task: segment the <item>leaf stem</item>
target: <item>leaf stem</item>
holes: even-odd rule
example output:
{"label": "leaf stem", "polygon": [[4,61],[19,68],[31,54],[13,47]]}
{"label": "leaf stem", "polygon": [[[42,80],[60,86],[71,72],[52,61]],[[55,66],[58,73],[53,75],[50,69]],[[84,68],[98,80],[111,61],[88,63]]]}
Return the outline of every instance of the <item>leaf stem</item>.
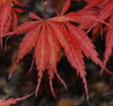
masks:
{"label": "leaf stem", "polygon": [[46,15],[47,11],[46,6],[47,6],[47,2],[48,1],[44,0],[44,20],[46,20]]}
{"label": "leaf stem", "polygon": [[51,8],[52,8],[54,12],[55,12],[57,16],[61,16],[60,15],[56,8],[54,8],[51,4],[47,2],[47,5]]}

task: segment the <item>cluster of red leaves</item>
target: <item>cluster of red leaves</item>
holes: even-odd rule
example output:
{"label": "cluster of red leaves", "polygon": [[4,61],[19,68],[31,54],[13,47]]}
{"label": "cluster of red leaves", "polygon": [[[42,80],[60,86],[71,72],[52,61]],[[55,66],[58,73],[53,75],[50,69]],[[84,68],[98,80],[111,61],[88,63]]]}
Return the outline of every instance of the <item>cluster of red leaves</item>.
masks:
{"label": "cluster of red leaves", "polygon": [[[53,94],[55,97],[55,94],[52,85],[52,79],[54,78],[54,74],[56,75],[58,79],[62,82],[66,89],[66,85],[59,75],[57,71],[57,64],[59,60],[60,56],[59,56],[61,49],[62,48],[63,48],[68,60],[74,69],[76,69],[78,75],[83,79],[84,87],[85,88],[87,97],[88,97],[88,93],[85,68],[83,57],[82,51],[87,58],[91,58],[95,63],[99,65],[103,68],[103,66],[99,58],[98,59],[98,54],[95,49],[95,48],[90,39],[89,37],[88,39],[87,33],[82,30],[71,23],[69,22],[79,22],[82,18],[82,21],[86,21],[87,17],[89,20],[89,17],[88,16],[84,17],[83,15],[77,14],[73,12],[64,15],[69,8],[71,0],[67,0],[62,10],[61,15],[60,13],[59,15],[57,11],[57,16],[49,19],[42,19],[31,12],[30,16],[32,19],[36,19],[36,21],[29,21],[19,26],[12,32],[7,35],[10,36],[11,36],[15,34],[22,34],[20,33],[28,32],[26,36],[23,39],[19,47],[18,55],[17,59],[15,63],[12,67],[10,75],[11,76],[15,68],[17,63],[31,50],[34,48],[33,61],[35,60],[37,68],[38,74],[38,84],[36,88],[36,95],[38,92],[42,77],[43,77],[43,72],[48,69],[48,73],[50,82],[50,87]],[[44,5],[48,5],[47,1]],[[92,20],[95,20],[95,16],[94,19]]]}
{"label": "cluster of red leaves", "polygon": [[[18,56],[15,63],[13,64],[9,78],[12,74],[15,68],[17,63],[31,50],[33,49],[34,50],[33,55],[33,60],[32,65],[36,63],[38,75],[38,80],[36,89],[35,94],[37,95],[43,75],[44,72],[47,71],[49,76],[49,82],[52,93],[55,98],[56,96],[54,92],[52,81],[54,77],[55,74],[57,77],[61,82],[64,86],[66,88],[67,88],[65,83],[62,79],[58,73],[57,68],[57,63],[59,62],[60,58],[60,52],[63,47],[63,49],[65,54],[68,60],[73,68],[76,69],[77,74],[78,76],[79,74],[83,81],[86,94],[86,95],[88,99],[88,90],[86,78],[85,63],[84,65],[83,55],[84,55],[89,59],[93,61],[103,69],[107,70],[108,71],[105,66],[106,63],[112,51],[113,43],[112,45],[113,36],[112,38],[113,33],[112,29],[113,17],[113,0],[85,0],[88,4],[85,8],[79,11],[75,12],[71,12],[67,14],[65,14],[69,8],[70,6],[71,0],[66,0],[66,1],[60,14],[53,8],[49,3],[45,2],[45,7],[50,6],[56,12],[57,16],[52,18],[46,19],[46,16],[42,19],[36,15],[32,13],[30,15],[31,19],[33,19],[36,21],[28,21],[24,23],[19,26],[17,26],[17,20],[16,15],[15,15],[18,9],[13,8],[13,7],[10,0],[6,0],[7,1],[3,2],[4,0],[0,3],[1,9],[2,18],[0,15],[0,19],[3,22],[0,27],[0,34],[1,32],[0,38],[2,38],[8,36],[8,37],[12,36],[16,34],[21,34],[27,32],[26,36],[23,39],[19,46],[18,55]],[[102,26],[102,24],[106,24],[107,26],[108,34],[107,32],[105,58],[104,65],[98,57],[98,53],[96,52],[95,47],[92,42],[90,38],[86,34],[93,28],[94,32],[96,33],[92,35],[95,37],[98,31]],[[72,22],[75,23],[79,23],[79,27],[72,24]],[[13,0],[14,4],[21,5],[14,0]],[[7,33],[11,28],[15,29],[11,32]],[[87,30],[87,32],[86,32],[83,30]],[[109,22],[109,24],[106,23]],[[80,1],[82,0],[77,0]],[[7,22],[8,24],[5,23]],[[10,26],[5,26],[8,25]]]}
{"label": "cluster of red leaves", "polygon": [[[98,19],[106,21],[110,26],[111,27],[105,26],[103,28],[103,24],[101,23],[96,23],[98,22],[94,23],[93,20],[91,23],[90,21],[87,23],[86,24],[80,23],[80,28],[84,29],[88,29],[89,27],[90,31],[93,27],[92,35],[92,39],[94,39],[98,36],[101,35],[103,39],[103,32],[107,32],[106,37],[106,48],[104,56],[105,57],[104,64],[105,66],[106,64],[106,63],[108,60],[112,52],[113,44],[113,0],[94,0],[96,1],[90,0],[86,0],[84,1],[88,2],[88,5],[81,11],[84,12],[88,12],[86,13],[91,14],[94,16],[97,16]],[[100,31],[100,35],[99,33]],[[90,13],[89,12],[90,10]]]}

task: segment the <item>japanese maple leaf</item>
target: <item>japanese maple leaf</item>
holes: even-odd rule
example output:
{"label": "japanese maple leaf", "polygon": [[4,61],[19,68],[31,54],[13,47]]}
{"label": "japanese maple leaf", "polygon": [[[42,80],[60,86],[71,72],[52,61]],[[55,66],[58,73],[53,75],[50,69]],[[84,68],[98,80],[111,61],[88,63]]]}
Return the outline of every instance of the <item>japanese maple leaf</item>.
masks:
{"label": "japanese maple leaf", "polygon": [[[92,38],[94,38],[99,35],[98,32],[101,31],[102,33],[107,31],[106,38],[106,48],[104,56],[105,57],[104,64],[105,66],[106,64],[106,63],[108,60],[112,52],[113,45],[112,41],[113,43],[113,0],[103,0],[105,1],[101,0],[100,1],[98,0],[94,0],[96,1],[92,1],[91,4],[88,5],[84,8],[86,9],[82,11],[85,11],[83,12],[88,11],[93,8],[97,7],[97,3],[99,6],[98,5],[99,9],[95,10],[97,11],[97,18],[102,20],[108,22],[108,23],[110,26],[111,27],[105,26],[103,30],[102,28],[102,26],[103,24],[98,22],[94,23],[92,22],[84,24],[79,25],[82,26],[83,29],[87,29],[89,26],[89,29],[92,29],[94,27],[93,31]],[[87,24],[87,28],[86,26]],[[91,26],[93,27],[90,27]]]}
{"label": "japanese maple leaf", "polygon": [[[85,14],[89,15],[89,17],[95,16],[95,18],[96,16],[98,20],[98,15],[99,15],[101,10],[105,4],[109,2],[111,0],[83,0],[86,1],[88,4],[81,10],[77,12],[80,14]],[[92,29],[92,38],[93,40],[96,39],[97,36],[101,35],[102,40],[103,38],[103,32],[105,32],[107,28],[106,28],[105,26],[104,30],[102,27],[103,26],[102,23],[96,22],[93,21],[95,20],[89,20],[91,21],[87,20],[89,21],[82,23],[84,22],[80,22],[79,25],[79,27],[84,30],[87,30],[87,33],[91,31]],[[100,19],[103,20],[105,20],[103,18],[107,19],[104,17]],[[107,26],[108,27],[110,25]]]}
{"label": "japanese maple leaf", "polygon": [[[100,18],[104,20],[108,20],[106,21],[113,27],[113,0],[112,0],[108,2],[107,2],[103,7],[99,15],[99,19]],[[112,41],[113,43],[113,28],[107,27],[109,28],[107,28],[106,41],[106,48],[104,56],[105,57],[104,64],[105,66],[106,64],[106,63],[108,60],[112,52],[113,45]]]}
{"label": "japanese maple leaf", "polygon": [[[88,59],[92,59],[95,63],[99,65],[103,68],[103,66],[99,58],[98,59],[98,54],[95,49],[95,47],[91,41],[89,37],[88,39],[87,33],[71,23],[72,22],[79,22],[81,18],[83,22],[84,21],[90,18],[86,16],[83,16],[77,14],[73,16],[69,15],[74,13],[73,12],[68,14],[64,15],[69,8],[70,4],[70,0],[67,0],[60,14],[54,9],[57,15],[57,16],[52,18],[46,19],[46,13],[44,19],[42,19],[36,15],[32,13],[30,15],[31,18],[37,20],[35,21],[29,21],[19,26],[12,32],[11,32],[7,35],[1,36],[3,37],[7,36],[11,36],[15,34],[21,34],[25,32],[28,32],[19,45],[18,56],[15,63],[13,64],[9,78],[12,74],[15,68],[17,63],[31,50],[33,49],[34,50],[33,57],[33,62],[35,59],[36,67],[37,65],[38,77],[38,83],[36,89],[36,95],[37,95],[39,88],[43,75],[46,69],[47,71],[49,76],[50,86],[53,96],[56,97],[54,90],[52,86],[52,81],[54,77],[55,74],[57,77],[65,87],[66,89],[66,85],[58,73],[57,68],[57,63],[59,62],[60,58],[60,54],[61,48],[63,48],[66,56],[71,65],[76,71],[78,76],[79,74],[83,81],[85,90],[87,96],[88,98],[88,89],[87,85],[86,76],[85,66],[83,58],[83,53]],[[51,6],[49,3],[46,2],[44,3],[45,7],[48,5]],[[45,9],[45,14],[46,12],[46,8]]]}
{"label": "japanese maple leaf", "polygon": [[[1,0],[0,3],[0,24],[1,22],[0,27],[0,36],[4,35],[5,34],[12,29],[15,29],[17,27],[18,21],[18,17],[17,13],[23,12],[24,11],[19,8],[15,8],[12,6],[16,5],[23,6],[20,2],[19,4],[16,0]],[[1,40],[1,48],[2,46],[2,38]]]}

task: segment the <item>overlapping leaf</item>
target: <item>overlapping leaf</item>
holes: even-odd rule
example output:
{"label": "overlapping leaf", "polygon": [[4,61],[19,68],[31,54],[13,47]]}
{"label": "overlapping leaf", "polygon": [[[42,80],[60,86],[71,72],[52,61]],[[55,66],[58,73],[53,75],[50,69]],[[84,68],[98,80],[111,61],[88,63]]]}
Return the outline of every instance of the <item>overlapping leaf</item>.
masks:
{"label": "overlapping leaf", "polygon": [[[113,0],[96,0],[94,1],[93,1],[86,6],[84,11],[88,11],[92,8],[98,7],[97,6],[98,4],[99,9],[95,10],[97,11],[97,15],[96,13],[98,19],[105,21],[109,23],[110,27],[109,26],[105,26],[103,30],[102,27],[102,23],[97,23],[99,22],[95,23],[87,23],[90,24],[90,25],[86,27],[86,25],[83,29],[87,28],[86,29],[91,26],[92,26],[91,30],[94,26],[93,33],[92,37],[93,39],[100,34],[98,34],[99,30],[101,32],[101,36],[103,32],[107,32],[106,37],[106,48],[104,56],[105,57],[104,64],[105,66],[106,64],[106,63],[108,60],[112,52],[113,45],[112,40],[113,42],[113,36],[112,38],[113,34],[113,30],[112,32],[113,28]],[[83,24],[82,25],[83,27]]]}
{"label": "overlapping leaf", "polygon": [[36,89],[36,95],[37,95],[44,72],[47,70],[49,77],[50,83],[50,87],[53,95],[56,96],[54,92],[54,90],[52,86],[52,80],[55,74],[57,77],[61,82],[64,86],[66,89],[66,85],[64,81],[63,81],[58,73],[57,68],[57,64],[60,58],[59,53],[60,55],[61,48],[63,48],[67,58],[73,68],[76,69],[77,74],[82,78],[87,97],[88,97],[88,90],[86,78],[86,74],[84,62],[83,58],[83,54],[88,58],[92,59],[94,62],[104,68],[99,58],[94,46],[91,41],[87,36],[86,32],[85,32],[71,23],[69,22],[75,22],[80,23],[81,18],[83,23],[84,21],[88,19],[95,21],[100,21],[95,17],[91,17],[89,18],[89,15],[85,15],[85,12],[83,15],[76,13],[71,13],[64,15],[69,8],[71,0],[67,0],[64,6],[60,15],[49,19],[44,20],[40,18],[36,15],[32,13],[31,12],[30,16],[32,19],[36,19],[37,20],[33,22],[31,21],[25,22],[25,23],[17,27],[14,31],[2,36],[3,37],[7,36],[11,36],[15,34],[20,34],[26,32],[28,32],[24,38],[23,39],[19,47],[17,60],[16,61],[12,67],[10,75],[11,76],[15,68],[17,63],[31,50],[34,49],[33,58],[35,60],[37,68],[38,74],[38,83]]}

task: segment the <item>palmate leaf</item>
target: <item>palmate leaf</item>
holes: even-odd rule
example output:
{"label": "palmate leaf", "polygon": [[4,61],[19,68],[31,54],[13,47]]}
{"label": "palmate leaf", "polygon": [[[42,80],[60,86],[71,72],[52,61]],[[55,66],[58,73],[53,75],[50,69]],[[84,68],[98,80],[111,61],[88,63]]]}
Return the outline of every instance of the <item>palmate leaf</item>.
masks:
{"label": "palmate leaf", "polygon": [[95,49],[95,47],[92,43],[90,39],[90,38],[87,37],[87,33],[82,30],[69,22],[78,22],[79,24],[79,20],[77,21],[78,18],[82,18],[84,21],[88,19],[93,19],[93,20],[98,21],[98,19],[96,20],[96,18],[94,17],[89,18],[88,16],[84,17],[80,15],[72,15],[72,18],[69,14],[73,14],[73,12],[65,15],[64,15],[67,10],[68,9],[70,4],[70,0],[67,0],[61,13],[60,16],[58,16],[48,19],[42,19],[32,13],[30,16],[32,19],[36,19],[37,20],[33,22],[29,21],[17,27],[14,31],[2,36],[3,37],[7,36],[11,36],[15,34],[20,34],[26,32],[28,32],[24,38],[23,39],[19,46],[18,55],[18,56],[15,63],[13,64],[10,75],[10,78],[15,68],[17,63],[32,49],[34,50],[33,57],[33,58],[35,61],[37,67],[38,77],[38,83],[36,89],[36,95],[37,95],[40,85],[43,75],[46,69],[47,71],[49,76],[50,86],[52,93],[54,96],[55,98],[56,96],[54,92],[52,81],[54,77],[55,74],[57,77],[61,82],[64,86],[66,88],[67,88],[65,83],[62,79],[58,73],[57,68],[57,64],[60,59],[60,54],[61,48],[63,48],[67,58],[73,68],[76,69],[77,74],[78,76],[79,74],[83,81],[85,90],[88,99],[88,90],[86,78],[86,74],[84,62],[83,58],[83,54],[85,54],[86,57],[91,59],[97,64],[101,66],[99,67],[105,68],[98,57],[98,54]]}

